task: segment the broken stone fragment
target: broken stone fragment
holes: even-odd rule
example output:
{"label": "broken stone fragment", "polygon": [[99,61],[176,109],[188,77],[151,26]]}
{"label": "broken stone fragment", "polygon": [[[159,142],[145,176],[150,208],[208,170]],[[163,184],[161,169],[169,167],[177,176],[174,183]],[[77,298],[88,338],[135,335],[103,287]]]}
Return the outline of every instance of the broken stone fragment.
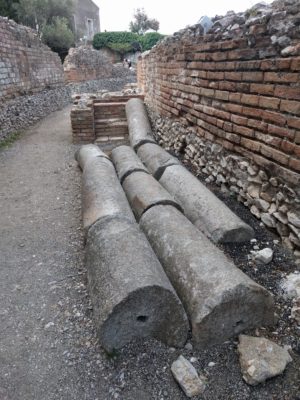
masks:
{"label": "broken stone fragment", "polygon": [[205,378],[201,377],[200,379],[196,370],[191,363],[187,360],[181,355],[180,355],[178,359],[171,365],[171,370],[175,379],[185,393],[187,397],[192,397],[201,394],[205,390],[206,384]]}
{"label": "broken stone fragment", "polygon": [[300,296],[295,302],[291,310],[291,317],[296,320],[296,321],[300,326]]}
{"label": "broken stone fragment", "polygon": [[264,248],[264,249],[252,252],[252,257],[258,264],[262,264],[265,265],[271,262],[273,258],[273,250],[270,248]]}
{"label": "broken stone fragment", "polygon": [[275,343],[265,338],[240,335],[239,338],[238,352],[240,357],[240,362],[243,378],[247,383],[254,386],[266,381],[266,379],[271,378],[280,374],[284,371],[288,363],[292,362],[292,359],[287,350],[281,347]]}
{"label": "broken stone fragment", "polygon": [[281,285],[282,288],[285,295],[285,297],[292,299],[293,298],[300,298],[300,274],[296,273],[290,273],[284,280]]}

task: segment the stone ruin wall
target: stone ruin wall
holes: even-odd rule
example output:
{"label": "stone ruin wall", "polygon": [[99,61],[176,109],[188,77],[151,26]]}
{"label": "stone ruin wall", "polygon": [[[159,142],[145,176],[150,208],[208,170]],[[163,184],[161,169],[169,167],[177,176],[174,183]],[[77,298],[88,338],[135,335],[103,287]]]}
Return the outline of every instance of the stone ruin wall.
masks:
{"label": "stone ruin wall", "polygon": [[71,48],[64,62],[64,70],[66,82],[80,82],[90,80],[95,80],[104,78],[108,78],[113,76],[113,65],[111,60],[104,52],[94,49],[90,46],[81,46],[77,48]]}
{"label": "stone ruin wall", "polygon": [[230,12],[224,17],[216,17],[213,28],[204,36],[200,25],[195,25],[166,38],[149,52],[143,54],[138,63],[138,86],[145,95],[145,99],[157,138],[162,146],[183,156],[186,161],[192,164],[197,174],[204,174],[206,182],[221,185],[223,190],[233,193],[267,226],[277,232],[287,246],[300,258],[300,27],[300,0],[275,1],[271,6],[256,6],[244,13],[237,14]]}
{"label": "stone ruin wall", "polygon": [[2,102],[20,95],[36,93],[41,91],[46,88],[50,88],[63,85],[64,81],[64,75],[61,61],[58,55],[50,50],[50,48],[41,42],[35,31],[6,18],[0,16],[0,102]]}

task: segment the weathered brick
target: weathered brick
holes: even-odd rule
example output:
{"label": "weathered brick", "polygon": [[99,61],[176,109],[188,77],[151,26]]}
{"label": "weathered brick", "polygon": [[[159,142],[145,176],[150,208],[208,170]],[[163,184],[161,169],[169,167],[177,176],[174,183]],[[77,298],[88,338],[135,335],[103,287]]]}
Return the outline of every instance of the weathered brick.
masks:
{"label": "weathered brick", "polygon": [[276,72],[265,72],[264,77],[264,82],[270,82],[289,83],[294,83],[299,82],[300,76],[298,73],[294,73]]}
{"label": "weathered brick", "polygon": [[256,93],[264,95],[273,95],[274,93],[274,87],[276,86],[269,84],[258,84],[254,83],[250,85],[250,92],[252,93]]}
{"label": "weathered brick", "polygon": [[259,106],[265,108],[276,110],[280,109],[279,108],[280,103],[280,99],[273,97],[274,98],[270,97],[260,96],[259,99]]}
{"label": "weathered brick", "polygon": [[248,105],[257,106],[259,102],[259,96],[253,95],[242,94],[241,98],[241,102]]}
{"label": "weathered brick", "polygon": [[240,145],[252,151],[254,151],[258,152],[260,150],[261,144],[259,142],[251,140],[252,139],[245,138],[241,138]]}
{"label": "weathered brick", "polygon": [[280,110],[283,111],[293,114],[300,115],[300,102],[288,100],[282,100],[280,106]]}
{"label": "weathered brick", "polygon": [[274,160],[282,164],[283,165],[288,165],[289,163],[289,156],[282,152],[275,149],[275,148],[262,144],[260,148],[260,152],[265,156]]}
{"label": "weathered brick", "polygon": [[300,100],[300,87],[293,87],[282,85],[277,85],[275,88],[274,92],[274,96],[279,97],[281,97],[287,99],[296,100]]}

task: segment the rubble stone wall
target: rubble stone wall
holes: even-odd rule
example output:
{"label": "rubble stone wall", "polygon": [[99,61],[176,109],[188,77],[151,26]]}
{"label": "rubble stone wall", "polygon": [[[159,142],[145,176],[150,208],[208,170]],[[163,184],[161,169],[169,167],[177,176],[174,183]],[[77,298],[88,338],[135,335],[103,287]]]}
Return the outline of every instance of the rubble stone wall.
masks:
{"label": "rubble stone wall", "polygon": [[113,77],[113,65],[110,59],[101,51],[93,49],[91,46],[81,46],[77,48],[70,48],[69,53],[64,62],[64,70],[66,82],[78,82]]}
{"label": "rubble stone wall", "polygon": [[145,98],[158,139],[167,148],[183,155],[192,163],[198,172],[206,175],[209,182],[216,182],[234,193],[263,222],[278,233],[289,247],[299,251],[300,245],[300,51],[299,39],[300,1],[295,0],[275,1],[271,6],[260,4],[245,12],[237,14],[230,12],[224,17],[216,17],[210,31],[205,36],[200,25],[193,26],[166,38],[150,51],[140,58],[138,68],[138,86],[145,94]]}
{"label": "rubble stone wall", "polygon": [[29,28],[18,24],[13,21],[0,16],[0,101],[2,101],[16,97],[20,95],[36,93],[41,91],[46,88],[51,88],[63,85],[64,81],[64,75],[61,61],[58,55],[40,41],[35,31]]}

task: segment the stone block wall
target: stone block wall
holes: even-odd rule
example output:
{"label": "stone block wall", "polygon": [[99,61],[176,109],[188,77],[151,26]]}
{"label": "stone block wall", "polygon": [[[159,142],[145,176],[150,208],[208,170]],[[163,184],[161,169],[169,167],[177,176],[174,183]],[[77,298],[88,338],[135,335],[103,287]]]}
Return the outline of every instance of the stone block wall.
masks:
{"label": "stone block wall", "polygon": [[16,23],[3,17],[0,17],[0,101],[4,101],[20,95],[36,93],[41,91],[46,88],[50,88],[63,85],[64,81],[64,75],[61,61],[59,57],[56,53],[52,52],[50,48],[42,43],[34,30]]}
{"label": "stone block wall", "polygon": [[110,59],[101,51],[96,50],[89,46],[81,46],[79,47],[70,49],[69,53],[64,62],[64,70],[66,82],[78,82],[90,80],[95,80],[104,78],[108,78],[113,76],[113,65]]}
{"label": "stone block wall", "polygon": [[201,25],[196,25],[168,37],[146,54],[140,58],[138,68],[138,86],[145,94],[145,100],[152,118],[154,129],[162,145],[178,153],[182,153],[186,159],[193,163],[198,172],[204,173],[209,181],[215,181],[235,193],[254,214],[280,235],[288,246],[298,251],[300,247],[300,39],[299,21],[300,15],[300,0],[276,1],[270,6],[260,4],[245,12],[237,14],[230,12],[224,17],[217,17],[211,30],[204,36]]}

